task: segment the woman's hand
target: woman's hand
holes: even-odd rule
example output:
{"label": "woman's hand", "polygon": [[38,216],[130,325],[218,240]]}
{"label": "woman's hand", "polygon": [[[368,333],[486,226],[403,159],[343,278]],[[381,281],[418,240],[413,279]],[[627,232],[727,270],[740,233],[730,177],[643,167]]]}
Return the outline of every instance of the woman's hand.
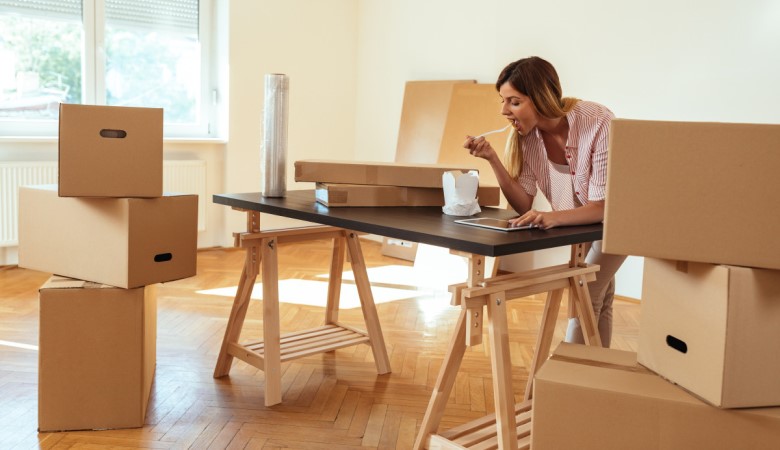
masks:
{"label": "woman's hand", "polygon": [[510,223],[514,226],[519,226],[531,224],[541,229],[547,229],[560,226],[581,225],[586,224],[599,223],[603,221],[604,213],[604,200],[599,201],[592,201],[583,206],[578,207],[570,210],[550,211],[539,211],[531,209],[517,218],[510,219]]}
{"label": "woman's hand", "polygon": [[563,224],[561,220],[561,213],[566,211],[538,211],[531,209],[522,215],[509,221],[512,226],[521,226],[530,224],[541,229],[549,229]]}
{"label": "woman's hand", "polygon": [[497,154],[489,142],[482,136],[478,137],[468,136],[463,145],[464,148],[468,149],[471,155],[491,161],[493,159],[497,158]]}

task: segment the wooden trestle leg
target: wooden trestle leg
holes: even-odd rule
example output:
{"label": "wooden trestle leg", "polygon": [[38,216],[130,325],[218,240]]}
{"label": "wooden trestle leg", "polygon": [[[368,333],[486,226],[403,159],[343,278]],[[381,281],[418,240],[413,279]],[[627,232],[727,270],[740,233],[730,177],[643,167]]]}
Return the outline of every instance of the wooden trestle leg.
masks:
{"label": "wooden trestle leg", "polygon": [[[450,290],[456,298],[453,303],[461,305],[462,309],[413,448],[419,450],[430,448],[464,449],[469,448],[527,449],[530,445],[531,409],[530,402],[533,376],[549,356],[556,322],[564,289],[569,289],[569,294],[580,318],[586,342],[592,345],[601,345],[586,284],[594,279],[598,266],[584,263],[585,246],[580,244],[572,246],[572,257],[569,264],[483,279],[481,269],[482,257],[473,254],[469,258],[469,281],[451,286]],[[482,330],[481,311],[486,305],[496,415],[479,419],[438,434],[437,431],[467,347],[482,341],[474,330]],[[547,292],[547,298],[525,395],[525,402],[515,405],[512,384],[506,303],[510,299],[519,298]]]}
{"label": "wooden trestle leg", "polygon": [[[247,232],[236,234],[236,245],[246,248],[246,259],[213,377],[228,376],[234,356],[264,371],[265,375],[265,405],[270,406],[281,403],[282,392],[281,381],[281,364],[289,360],[362,343],[370,344],[379,374],[389,373],[391,368],[357,233],[338,228],[325,226],[263,232],[259,228],[260,212],[247,211]],[[283,242],[295,242],[314,239],[332,239],[333,245],[324,326],[315,329],[298,331],[285,335],[281,335],[278,282],[278,243]],[[367,331],[362,331],[338,323],[339,298],[341,290],[343,264],[347,247],[349,252]],[[246,316],[253,287],[262,268],[263,304],[263,340],[241,344],[238,341]]]}
{"label": "wooden trestle leg", "polygon": [[432,435],[436,433],[444,413],[445,408],[455,382],[458,371],[467,347],[466,338],[467,311],[464,307],[461,311],[451,339],[432,394],[413,447],[414,450],[422,450],[428,447],[428,441]]}
{"label": "wooden trestle leg", "polygon": [[[261,253],[258,245],[254,245],[246,249],[245,262],[228,322],[213,376],[219,378],[228,375],[233,361],[233,356],[228,351],[231,343],[237,343],[244,323],[252,291],[258,274],[261,261]],[[251,233],[260,231],[260,212],[247,211],[247,231]]]}
{"label": "wooden trestle leg", "polygon": [[263,328],[264,362],[263,370],[265,374],[265,407],[281,403],[281,336],[279,310],[277,240],[276,238],[261,239],[262,244],[261,249],[263,262],[262,271],[263,301]]}
{"label": "wooden trestle leg", "polygon": [[368,335],[370,336],[370,343],[379,375],[391,372],[389,357],[386,349],[376,308],[371,290],[364,259],[360,244],[359,239],[356,233],[346,231],[346,236],[347,246],[349,250],[354,277],[359,296],[362,311]]}

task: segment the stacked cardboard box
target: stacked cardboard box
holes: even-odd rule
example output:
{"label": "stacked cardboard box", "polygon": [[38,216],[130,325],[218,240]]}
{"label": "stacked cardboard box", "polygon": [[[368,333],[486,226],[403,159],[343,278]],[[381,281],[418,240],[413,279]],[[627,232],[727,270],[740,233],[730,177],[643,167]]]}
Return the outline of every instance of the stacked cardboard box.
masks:
{"label": "stacked cardboard box", "polygon": [[[316,183],[315,199],[328,207],[339,206],[444,206],[444,198],[442,186],[442,177],[444,173],[453,170],[467,172],[475,169],[462,166],[438,164],[409,164],[395,163],[304,160],[295,162],[295,181]],[[496,186],[480,186],[477,196],[480,206],[497,206],[500,199],[500,189]]]}
{"label": "stacked cardboard box", "polygon": [[[780,162],[780,126],[770,125],[665,122],[614,120],[611,128],[604,240],[605,252],[646,257],[638,354],[573,346],[561,347],[537,374],[534,393],[533,448],[537,450],[565,448],[633,449],[764,449],[777,448],[780,436],[780,354],[772,346],[780,340],[780,241],[771,237],[780,226],[780,214],[767,209],[761,192],[773,192],[780,184],[770,171]],[[560,423],[575,425],[555,430]]]}
{"label": "stacked cardboard box", "polygon": [[55,274],[40,290],[39,395],[39,431],[50,431],[139,427],[143,425],[154,373],[156,352],[156,301],[152,287],[158,283],[195,275],[197,236],[197,195],[162,194],[162,109],[71,105],[62,104],[60,110],[59,185],[27,186],[20,189],[19,266]]}
{"label": "stacked cardboard box", "polygon": [[780,441],[780,408],[721,409],[708,404],[637,363],[636,353],[610,349],[563,343],[537,373],[534,384],[532,415],[531,448],[535,450],[568,449],[591,450],[733,450],[737,449],[776,450]]}

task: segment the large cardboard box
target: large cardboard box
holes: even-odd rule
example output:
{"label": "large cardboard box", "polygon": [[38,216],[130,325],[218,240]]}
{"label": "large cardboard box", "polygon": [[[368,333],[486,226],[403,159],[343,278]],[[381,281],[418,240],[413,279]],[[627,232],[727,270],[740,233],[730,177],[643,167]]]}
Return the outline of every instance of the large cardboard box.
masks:
{"label": "large cardboard box", "polygon": [[[330,207],[353,206],[357,207],[364,206],[441,206],[445,205],[443,189],[439,188],[421,188],[398,186],[364,185],[323,183],[316,183],[315,196],[318,202]],[[500,188],[496,186],[479,186],[477,194],[479,204],[483,206],[497,206],[500,199]]]}
{"label": "large cardboard box", "polygon": [[767,200],[780,189],[780,180],[775,171],[780,164],[780,125],[662,122],[617,119],[613,121],[610,134],[604,238],[604,251],[610,253],[644,256],[668,259],[780,269],[780,239],[774,238],[780,227],[780,210]]}
{"label": "large cardboard box", "polygon": [[21,187],[19,193],[19,266],[31,269],[124,288],[131,288],[189,277],[196,274],[197,228],[197,195],[179,195],[173,194],[151,199],[127,198],[80,198],[58,197],[56,185]]}
{"label": "large cardboard box", "polygon": [[535,377],[532,414],[531,448],[535,450],[556,450],[567,449],[590,450],[732,450],[736,449],[775,450],[780,442],[780,408],[762,408],[730,410],[716,408],[702,401],[638,364],[635,353],[566,343],[560,345],[551,358],[546,361]]}
{"label": "large cardboard box", "polygon": [[319,182],[349,184],[358,184],[438,188],[442,188],[442,173],[452,170],[460,170],[466,172],[470,170],[476,170],[471,167],[452,165],[426,164],[414,164],[370,162],[331,161],[319,160],[300,160],[295,162],[295,182]]}
{"label": "large cardboard box", "polygon": [[163,110],[159,108],[148,108],[61,104],[59,120],[59,195],[82,197],[160,197],[163,192]]}
{"label": "large cardboard box", "polygon": [[40,290],[39,369],[39,431],[126,428],[143,426],[155,369],[156,347],[156,300],[153,285],[145,288],[123,289],[60,277],[52,277]]}
{"label": "large cardboard box", "polygon": [[780,340],[780,271],[698,263],[687,263],[645,258],[638,360],[642,364],[714,405],[727,408],[741,407],[780,406],[780,353],[775,349]]}

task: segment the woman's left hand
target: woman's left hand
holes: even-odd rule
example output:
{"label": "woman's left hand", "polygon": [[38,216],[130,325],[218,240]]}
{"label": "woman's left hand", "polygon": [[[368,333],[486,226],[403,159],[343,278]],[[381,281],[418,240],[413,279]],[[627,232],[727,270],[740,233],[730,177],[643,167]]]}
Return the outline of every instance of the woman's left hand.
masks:
{"label": "woman's left hand", "polygon": [[522,215],[509,221],[514,226],[519,226],[531,224],[541,229],[549,229],[561,225],[560,216],[559,211],[538,211],[531,209]]}

